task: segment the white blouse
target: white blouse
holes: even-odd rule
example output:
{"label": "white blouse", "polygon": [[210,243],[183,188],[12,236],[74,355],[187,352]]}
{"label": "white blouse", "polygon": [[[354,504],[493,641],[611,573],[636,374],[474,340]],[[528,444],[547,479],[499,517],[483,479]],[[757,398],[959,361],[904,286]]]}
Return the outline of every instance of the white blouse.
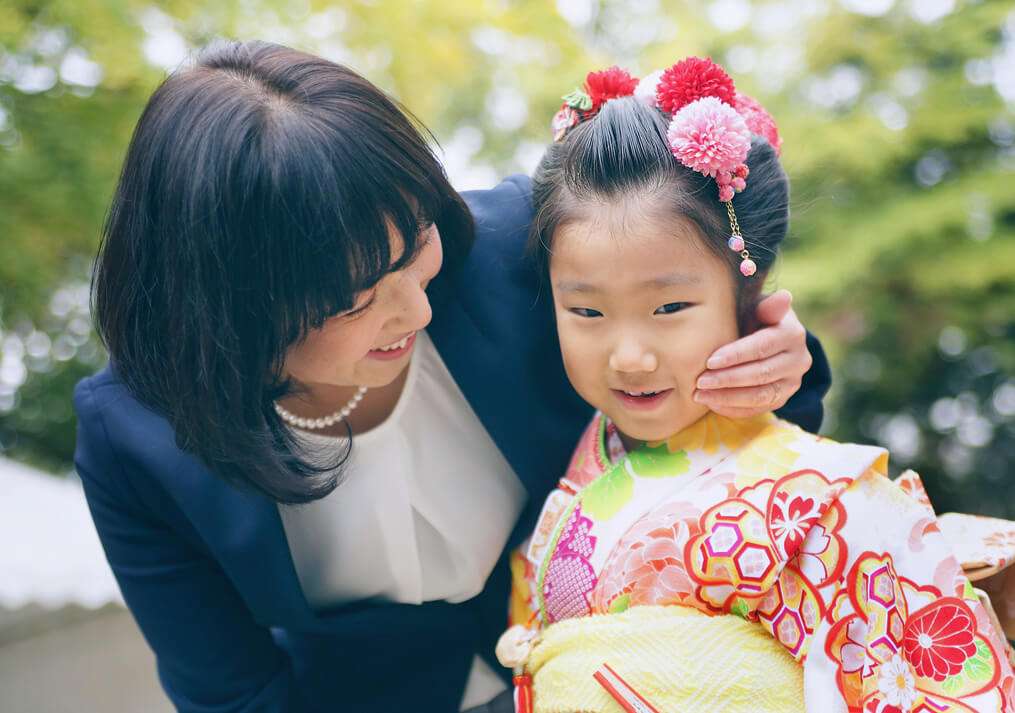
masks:
{"label": "white blouse", "polygon": [[[524,487],[479,420],[451,376],[426,332],[419,332],[403,392],[391,415],[379,426],[353,438],[353,449],[340,485],[326,497],[302,506],[278,506],[303,592],[311,606],[317,609],[373,597],[393,602],[417,604],[436,600],[462,602],[479,594],[505,546],[527,498]],[[297,435],[315,456],[330,461],[346,447],[345,439],[300,431]],[[477,692],[476,665],[463,706],[474,705],[486,696]]]}

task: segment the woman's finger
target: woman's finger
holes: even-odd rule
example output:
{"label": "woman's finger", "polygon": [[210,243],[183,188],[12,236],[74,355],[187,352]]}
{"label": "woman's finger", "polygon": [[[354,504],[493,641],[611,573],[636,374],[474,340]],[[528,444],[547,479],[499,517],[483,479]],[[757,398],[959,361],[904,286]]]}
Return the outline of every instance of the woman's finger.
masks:
{"label": "woman's finger", "polygon": [[714,412],[725,417],[735,419],[742,419],[754,417],[762,414],[769,413],[771,409],[759,408],[744,408],[724,406],[717,406],[710,409]]}
{"label": "woman's finger", "polygon": [[806,353],[782,352],[760,361],[719,370],[707,370],[698,378],[697,389],[720,389],[738,387],[752,387],[771,383],[783,379],[800,379],[809,367]]}
{"label": "woman's finger", "polygon": [[766,327],[721,347],[710,356],[706,364],[709,369],[720,369],[762,360],[782,352],[806,352],[806,331],[791,310],[788,315],[777,325]]}
{"label": "woman's finger", "polygon": [[782,321],[787,315],[791,308],[792,302],[792,295],[787,289],[781,289],[766,297],[759,302],[756,309],[756,316],[760,325],[775,325]]}
{"label": "woman's finger", "polygon": [[715,410],[715,407],[730,407],[750,409],[759,409],[763,411],[774,410],[783,406],[790,397],[799,387],[800,381],[784,379],[758,386],[720,389],[696,390],[693,397],[696,402],[704,404]]}

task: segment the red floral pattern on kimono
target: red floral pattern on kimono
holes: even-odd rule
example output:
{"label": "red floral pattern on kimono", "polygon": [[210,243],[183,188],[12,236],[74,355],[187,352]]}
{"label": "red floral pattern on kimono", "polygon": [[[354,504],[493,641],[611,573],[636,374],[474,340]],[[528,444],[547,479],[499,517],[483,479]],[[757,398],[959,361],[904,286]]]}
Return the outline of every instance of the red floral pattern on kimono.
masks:
{"label": "red floral pattern on kimono", "polygon": [[886,477],[887,453],[876,447],[834,443],[770,416],[736,422],[711,414],[670,439],[623,454],[609,447],[612,425],[598,414],[583,437],[559,489],[549,496],[533,537],[513,557],[512,622],[545,627],[567,617],[612,613],[643,605],[691,606],[714,616],[736,615],[763,627],[804,666],[805,710],[892,713],[907,711],[1012,711],[1013,675],[1001,640],[946,544],[915,474],[909,474],[901,487]]}

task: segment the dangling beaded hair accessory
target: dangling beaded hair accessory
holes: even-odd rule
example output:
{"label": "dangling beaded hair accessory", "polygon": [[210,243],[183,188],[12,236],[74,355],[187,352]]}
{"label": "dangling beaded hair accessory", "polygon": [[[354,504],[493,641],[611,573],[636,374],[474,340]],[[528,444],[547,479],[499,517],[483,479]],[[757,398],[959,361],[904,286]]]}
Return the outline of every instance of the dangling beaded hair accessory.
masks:
{"label": "dangling beaded hair accessory", "polygon": [[671,152],[681,164],[715,180],[719,189],[719,200],[726,204],[730,225],[729,248],[741,255],[740,272],[747,278],[757,271],[740,230],[732,202],[734,195],[744,190],[749,171],[745,161],[751,146],[751,133],[762,135],[779,155],[781,151],[781,141],[774,120],[757,101],[736,91],[732,80],[724,70],[709,59],[691,57],[639,80],[617,67],[588,74],[583,88],[577,89],[564,97],[564,103],[551,122],[555,142],[562,140],[571,128],[596,116],[603,105],[611,99],[633,95],[648,106],[659,109],[671,117],[667,137]]}

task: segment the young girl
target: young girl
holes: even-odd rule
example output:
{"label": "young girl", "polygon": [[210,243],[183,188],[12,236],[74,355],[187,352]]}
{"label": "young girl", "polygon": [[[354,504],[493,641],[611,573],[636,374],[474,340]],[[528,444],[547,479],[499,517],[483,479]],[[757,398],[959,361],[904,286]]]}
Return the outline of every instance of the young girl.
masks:
{"label": "young girl", "polygon": [[541,712],[602,711],[998,711],[1011,710],[1013,679],[1006,644],[943,541],[935,517],[915,475],[893,483],[886,477],[887,455],[881,448],[822,440],[770,414],[740,421],[720,417],[692,398],[707,357],[715,347],[743,333],[788,225],[788,182],[779,161],[780,140],[772,118],[753,100],[737,92],[726,72],[708,60],[690,58],[639,82],[618,68],[588,75],[585,87],[569,95],[553,123],[555,138],[535,174],[533,238],[551,285],[564,364],[576,391],[597,410],[557,488],[546,501],[536,529],[513,557],[512,628],[502,638],[497,655],[516,671],[516,706]]}

